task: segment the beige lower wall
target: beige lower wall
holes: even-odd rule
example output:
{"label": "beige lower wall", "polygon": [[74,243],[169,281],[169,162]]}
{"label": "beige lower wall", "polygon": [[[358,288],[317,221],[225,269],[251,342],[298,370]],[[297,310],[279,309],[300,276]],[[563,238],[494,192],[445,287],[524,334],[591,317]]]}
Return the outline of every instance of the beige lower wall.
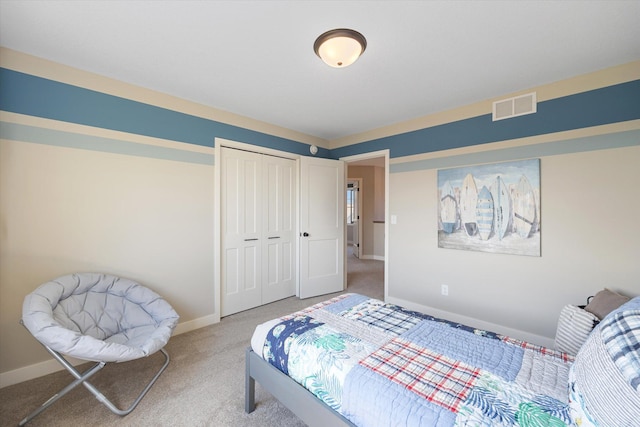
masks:
{"label": "beige lower wall", "polygon": [[385,226],[384,222],[375,222],[373,229],[373,259],[380,260],[384,260],[385,256],[384,248],[385,230]]}
{"label": "beige lower wall", "polygon": [[0,386],[31,377],[33,372],[12,373],[51,358],[19,323],[23,298],[41,283],[72,272],[91,271],[110,273],[136,280],[164,296],[180,315],[182,329],[216,321],[213,266],[214,200],[214,165],[160,159],[122,153],[114,153],[3,139],[0,143],[0,377]]}
{"label": "beige lower wall", "polygon": [[[541,208],[542,212],[541,257],[518,256],[437,248],[437,169],[394,173],[390,174],[390,214],[397,216],[397,224],[390,225],[389,258],[389,298],[399,301],[409,301],[415,305],[480,320],[484,323],[502,325],[505,329],[523,331],[522,335],[544,337],[546,343],[552,342],[560,309],[564,304],[583,304],[587,297],[606,287],[633,296],[640,295],[640,229],[635,223],[635,213],[640,212],[640,166],[640,146],[541,157]],[[449,296],[441,296],[441,283],[449,286]],[[438,158],[446,158],[446,153],[437,153]]]}

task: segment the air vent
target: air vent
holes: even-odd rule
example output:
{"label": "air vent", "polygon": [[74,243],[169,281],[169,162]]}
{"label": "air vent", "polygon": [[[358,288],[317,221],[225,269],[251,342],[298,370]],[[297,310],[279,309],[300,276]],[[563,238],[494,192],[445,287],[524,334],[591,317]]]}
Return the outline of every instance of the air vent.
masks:
{"label": "air vent", "polygon": [[493,121],[496,121],[519,116],[529,114],[535,113],[537,109],[536,92],[523,95],[498,101],[493,103]]}

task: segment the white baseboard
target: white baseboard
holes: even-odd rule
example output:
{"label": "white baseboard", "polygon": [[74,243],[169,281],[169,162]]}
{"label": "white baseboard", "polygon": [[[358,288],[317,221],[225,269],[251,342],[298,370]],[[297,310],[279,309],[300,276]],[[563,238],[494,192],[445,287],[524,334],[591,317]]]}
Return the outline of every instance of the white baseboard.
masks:
{"label": "white baseboard", "polygon": [[207,326],[217,323],[221,320],[219,315],[212,314],[203,317],[180,323],[176,327],[172,335],[178,335],[184,333]]}
{"label": "white baseboard", "polygon": [[385,261],[385,257],[381,255],[368,255],[362,254],[360,257],[360,259],[371,260]]}
{"label": "white baseboard", "polygon": [[[36,378],[65,369],[55,359],[51,359],[6,372],[0,373],[0,388],[2,388],[15,384]],[[180,323],[175,328],[173,335],[178,335],[184,333],[219,322],[220,318],[216,315],[209,315],[200,318]],[[74,367],[87,361],[71,358],[66,358]]]}
{"label": "white baseboard", "polygon": [[[55,359],[52,358],[46,361],[41,362],[6,372],[0,374],[0,388],[1,388],[46,375],[64,369]],[[73,361],[69,359],[70,363],[75,366],[79,364],[77,361]]]}
{"label": "white baseboard", "polygon": [[488,322],[462,315],[418,304],[405,300],[393,297],[387,297],[386,302],[402,306],[408,309],[431,315],[440,318],[470,326],[501,334],[533,344],[539,345],[553,349],[555,346],[555,342],[553,338],[546,337]]}

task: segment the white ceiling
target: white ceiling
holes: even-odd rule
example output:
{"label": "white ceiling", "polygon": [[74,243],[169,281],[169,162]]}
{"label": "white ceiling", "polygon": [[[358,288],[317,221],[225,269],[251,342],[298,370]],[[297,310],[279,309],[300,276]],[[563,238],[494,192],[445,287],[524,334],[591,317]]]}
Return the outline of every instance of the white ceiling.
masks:
{"label": "white ceiling", "polygon": [[[22,1],[0,0],[0,45],[102,75],[329,140],[353,134],[640,59],[640,1],[126,1]],[[364,34],[369,44],[363,56],[350,68],[334,69],[321,62],[312,49],[315,38],[326,30],[343,27],[352,28]]]}

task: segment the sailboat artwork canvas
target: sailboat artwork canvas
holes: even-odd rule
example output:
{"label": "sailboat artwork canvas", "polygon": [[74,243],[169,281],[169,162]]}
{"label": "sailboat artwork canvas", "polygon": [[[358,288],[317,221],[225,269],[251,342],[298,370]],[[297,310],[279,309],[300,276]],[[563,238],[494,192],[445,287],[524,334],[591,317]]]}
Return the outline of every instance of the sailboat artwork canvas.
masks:
{"label": "sailboat artwork canvas", "polygon": [[445,248],[533,256],[541,256],[540,243],[541,226],[540,209],[540,159],[525,160],[470,166],[438,170],[438,247]]}

